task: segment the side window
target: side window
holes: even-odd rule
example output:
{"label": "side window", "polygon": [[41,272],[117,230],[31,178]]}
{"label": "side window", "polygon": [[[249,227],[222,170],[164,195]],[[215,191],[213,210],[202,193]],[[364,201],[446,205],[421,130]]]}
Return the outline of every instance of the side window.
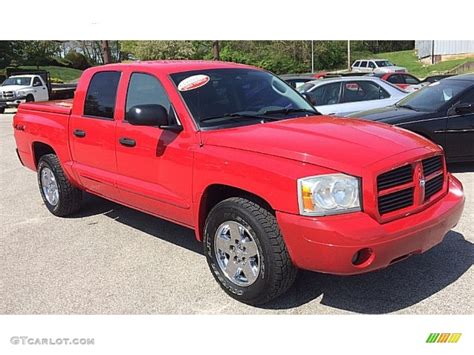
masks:
{"label": "side window", "polygon": [[331,105],[339,103],[340,93],[340,89],[341,83],[331,83],[317,87],[314,91],[308,92],[313,101],[315,106]]}
{"label": "side window", "polygon": [[86,97],[84,109],[84,116],[91,116],[101,118],[113,119],[114,115],[115,103],[117,90],[121,74],[120,72],[107,71],[95,73],[90,82]]}
{"label": "side window", "polygon": [[474,105],[474,88],[471,88],[471,90],[465,94],[463,96],[460,101],[461,104],[469,104]]}
{"label": "side window", "polygon": [[37,77],[35,77],[33,81],[33,85],[34,87],[38,87],[42,86],[42,84],[41,80]]}
{"label": "side window", "polygon": [[360,67],[365,67],[363,68],[367,67],[367,61],[361,61]]}
{"label": "side window", "polygon": [[368,63],[370,68],[375,69],[376,67],[375,63],[371,61],[369,62]]}
{"label": "side window", "polygon": [[164,88],[158,79],[152,75],[141,73],[132,73],[128,87],[126,102],[126,116],[130,109],[138,105],[154,104],[161,105],[167,110],[168,114],[172,113],[171,104]]}
{"label": "side window", "polygon": [[388,79],[387,81],[393,84],[404,84],[405,82],[402,76],[397,74],[395,75],[391,75]]}
{"label": "side window", "polygon": [[385,99],[391,96],[381,87],[375,83],[368,81],[355,81],[351,82],[344,82],[344,91],[342,99],[342,103],[351,102]]}
{"label": "side window", "polygon": [[405,83],[410,85],[414,85],[419,84],[419,80],[414,77],[410,75],[404,75]]}
{"label": "side window", "polygon": [[358,67],[360,63],[360,61],[355,61],[353,65],[353,67]]}

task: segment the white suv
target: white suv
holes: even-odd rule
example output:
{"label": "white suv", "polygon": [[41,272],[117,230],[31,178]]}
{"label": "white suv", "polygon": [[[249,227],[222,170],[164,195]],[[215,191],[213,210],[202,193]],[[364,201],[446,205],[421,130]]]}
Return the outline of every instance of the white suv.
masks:
{"label": "white suv", "polygon": [[396,66],[389,61],[385,59],[363,59],[357,60],[352,64],[352,72],[369,73],[385,73],[398,72],[403,73],[407,72],[406,68],[398,66]]}

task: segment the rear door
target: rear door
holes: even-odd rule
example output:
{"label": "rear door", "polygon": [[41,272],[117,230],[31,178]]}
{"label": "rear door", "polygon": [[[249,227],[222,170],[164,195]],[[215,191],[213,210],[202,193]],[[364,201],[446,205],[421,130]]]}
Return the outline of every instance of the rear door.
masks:
{"label": "rear door", "polygon": [[[453,106],[448,112],[446,136],[446,152],[449,157],[461,160],[474,157],[474,88],[471,88],[468,92],[463,95]],[[461,112],[456,112],[456,107],[461,105],[471,105],[471,112],[459,113]]]}
{"label": "rear door", "polygon": [[185,130],[181,131],[162,130],[158,127],[131,125],[127,120],[127,113],[133,107],[143,105],[158,104],[163,106],[167,111],[170,124],[180,124],[166,91],[162,82],[165,78],[161,78],[150,72],[129,72],[127,76],[127,92],[124,102],[120,102],[121,107],[119,120],[117,124],[117,134],[115,143],[117,155],[117,186],[123,203],[153,214],[188,225],[192,225],[191,197],[193,152],[192,147],[192,135]]}
{"label": "rear door", "polygon": [[116,125],[115,116],[115,110],[117,90],[121,76],[121,71],[98,71],[91,78],[85,95],[84,102],[81,112],[73,110],[70,120],[69,131],[74,167],[83,186],[95,193],[115,200],[117,196],[117,190],[115,186],[115,175],[117,171],[115,149],[115,129]]}

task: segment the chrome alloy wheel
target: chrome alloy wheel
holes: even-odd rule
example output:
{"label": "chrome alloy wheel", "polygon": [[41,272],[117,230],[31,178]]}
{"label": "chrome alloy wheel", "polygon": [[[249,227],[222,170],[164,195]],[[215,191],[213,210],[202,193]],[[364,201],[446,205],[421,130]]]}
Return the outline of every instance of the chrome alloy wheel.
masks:
{"label": "chrome alloy wheel", "polygon": [[44,167],[41,172],[41,186],[45,197],[49,204],[55,207],[59,201],[59,191],[57,182],[55,177],[51,169],[47,167]]}
{"label": "chrome alloy wheel", "polygon": [[245,287],[249,286],[255,282],[259,275],[261,262],[257,245],[248,229],[238,222],[232,221],[226,221],[219,226],[216,232],[214,240],[214,251],[217,261],[219,267],[225,276],[234,284]]}

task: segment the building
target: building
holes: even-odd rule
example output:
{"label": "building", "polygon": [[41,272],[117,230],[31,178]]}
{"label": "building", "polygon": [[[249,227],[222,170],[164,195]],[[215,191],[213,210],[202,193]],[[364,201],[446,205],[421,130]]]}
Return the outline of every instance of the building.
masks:
{"label": "building", "polygon": [[464,40],[415,40],[415,48],[418,57],[423,63],[432,64],[447,60],[455,59],[459,57],[464,57],[469,56],[474,58],[474,41]]}

